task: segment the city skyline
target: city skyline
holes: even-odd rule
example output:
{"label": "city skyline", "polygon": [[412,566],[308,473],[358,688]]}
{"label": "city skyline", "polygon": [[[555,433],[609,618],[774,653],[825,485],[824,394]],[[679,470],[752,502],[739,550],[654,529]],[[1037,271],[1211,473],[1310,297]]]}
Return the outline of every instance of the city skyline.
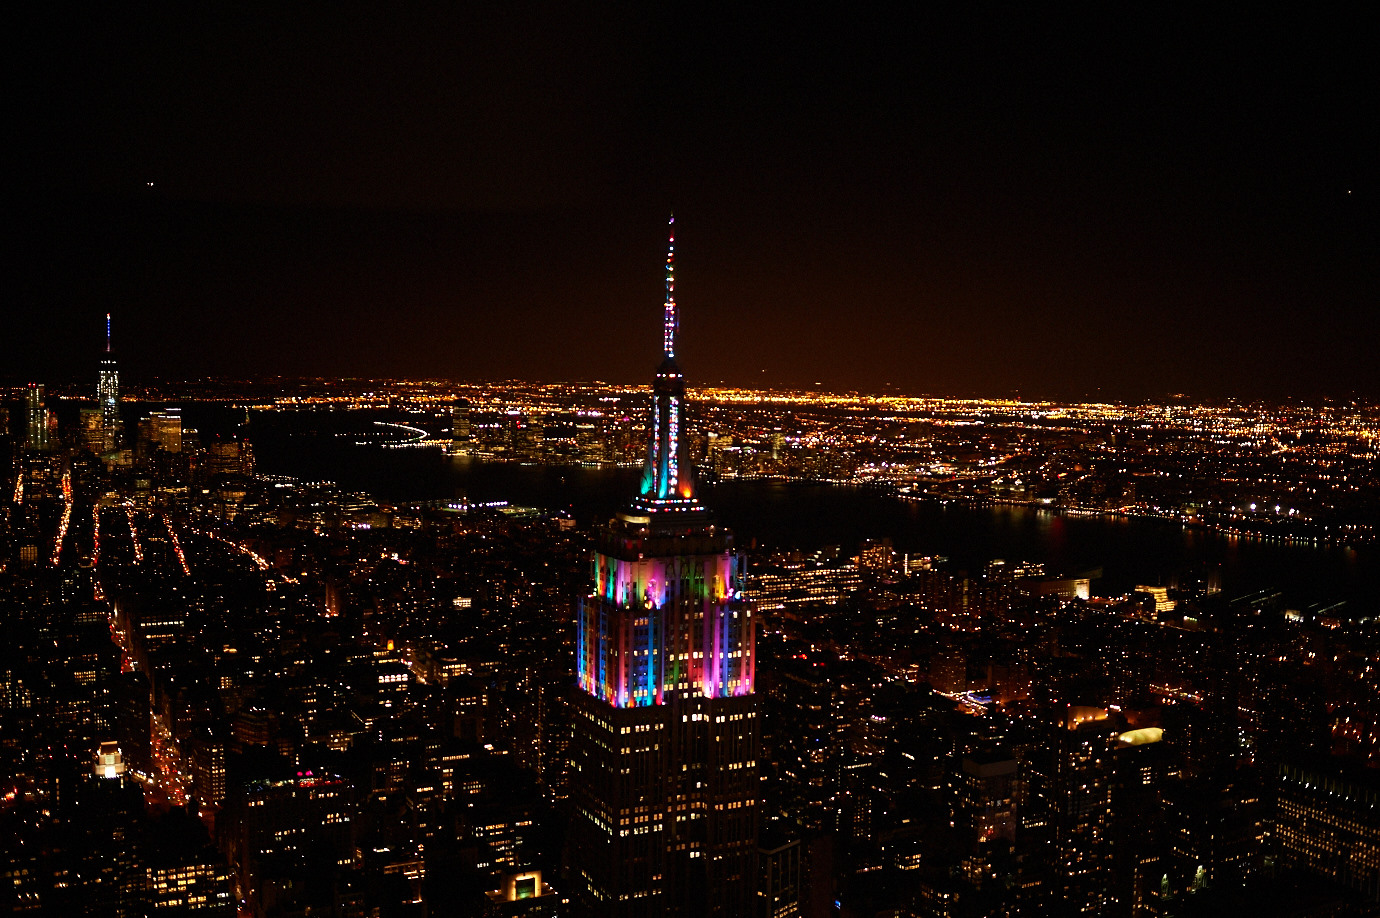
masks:
{"label": "city skyline", "polygon": [[[339,22],[300,11],[264,21],[193,14],[150,23],[96,18],[59,28],[39,13],[20,67],[35,80],[20,109],[22,174],[10,187],[21,234],[5,372],[78,376],[92,350],[53,335],[117,314],[124,362],[168,377],[270,375],[641,380],[647,372],[634,342],[647,339],[652,227],[675,208],[694,257],[680,266],[699,306],[683,343],[704,384],[990,396],[1134,400],[1177,392],[1200,398],[1377,397],[1368,351],[1377,334],[1371,96],[1358,32],[1346,20],[1093,18],[1080,21],[958,13],[865,17],[741,12],[723,21],[672,9],[605,16],[539,8],[502,14],[392,15]],[[752,352],[742,343],[771,337],[774,347]]]}
{"label": "city skyline", "polygon": [[1372,405],[1074,405],[704,388],[692,406],[682,368],[675,218],[670,218],[659,329],[661,356],[649,386],[271,379],[129,386],[110,336],[79,387],[11,389],[0,403],[0,444],[10,456],[0,509],[0,778],[0,869],[5,900],[29,914],[467,914],[537,918],[824,918],[1089,915],[1376,914],[1380,901],[1380,698],[1376,635],[1380,409]]}

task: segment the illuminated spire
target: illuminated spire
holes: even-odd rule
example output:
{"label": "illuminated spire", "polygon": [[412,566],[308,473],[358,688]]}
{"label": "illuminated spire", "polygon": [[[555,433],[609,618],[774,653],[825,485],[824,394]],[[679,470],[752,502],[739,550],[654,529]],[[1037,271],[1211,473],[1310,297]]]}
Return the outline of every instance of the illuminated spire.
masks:
{"label": "illuminated spire", "polygon": [[120,428],[119,397],[119,379],[116,359],[113,355],[111,313],[106,314],[106,326],[107,338],[105,356],[101,358],[97,381],[97,400],[105,433],[104,450],[113,450],[118,444],[118,432]]}
{"label": "illuminated spire", "polygon": [[675,352],[679,321],[674,292],[674,215],[669,220],[669,238],[666,262],[666,291],[663,332],[663,358],[654,382],[648,451],[641,488],[641,498],[652,501],[663,509],[701,509],[696,501],[688,457],[683,438],[683,406],[685,398],[684,379],[676,361]]}
{"label": "illuminated spire", "polygon": [[674,358],[678,324],[677,308],[674,297],[674,215],[672,214],[669,221],[669,233],[668,252],[666,260],[666,297],[664,311],[664,355],[669,358]]}

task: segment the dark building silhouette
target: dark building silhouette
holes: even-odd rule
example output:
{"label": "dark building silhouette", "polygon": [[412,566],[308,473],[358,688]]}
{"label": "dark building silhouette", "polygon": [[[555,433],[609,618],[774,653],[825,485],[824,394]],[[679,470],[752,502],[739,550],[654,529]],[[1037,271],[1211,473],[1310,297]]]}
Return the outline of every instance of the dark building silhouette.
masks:
{"label": "dark building silhouette", "polygon": [[1276,779],[1273,847],[1281,863],[1356,891],[1372,904],[1380,903],[1380,781],[1370,770],[1349,770],[1321,759],[1318,763],[1280,765]]}
{"label": "dark building silhouette", "polygon": [[1110,824],[1115,734],[1108,728],[1106,712],[1097,708],[1065,706],[1059,721],[1047,725],[1042,742],[1030,751],[1025,777],[1025,802],[1020,808],[1020,831],[1024,850],[1021,868],[1020,915],[1068,915],[1101,914],[1112,908],[1111,881],[1112,850]]}

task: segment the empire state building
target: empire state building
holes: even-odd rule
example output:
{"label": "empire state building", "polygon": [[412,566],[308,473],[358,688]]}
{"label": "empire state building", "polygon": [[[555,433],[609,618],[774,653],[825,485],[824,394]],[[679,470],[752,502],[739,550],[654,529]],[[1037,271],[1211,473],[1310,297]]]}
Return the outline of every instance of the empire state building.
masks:
{"label": "empire state building", "polygon": [[759,743],[758,708],[754,691],[754,614],[742,597],[743,567],[729,534],[697,498],[685,444],[685,384],[675,354],[679,322],[674,293],[674,217],[666,269],[663,358],[654,378],[648,449],[639,494],[596,535],[589,592],[580,603],[577,619],[575,717],[571,749],[573,821],[569,860],[575,895],[587,914],[601,916],[740,916],[752,909],[759,805],[757,767]]}

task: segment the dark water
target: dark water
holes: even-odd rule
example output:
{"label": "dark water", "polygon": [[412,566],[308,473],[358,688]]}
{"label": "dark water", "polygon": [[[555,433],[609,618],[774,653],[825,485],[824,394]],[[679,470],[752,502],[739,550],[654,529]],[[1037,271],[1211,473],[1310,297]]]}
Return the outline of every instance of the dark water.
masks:
{"label": "dark water", "polygon": [[[1380,549],[1292,545],[1231,537],[1154,519],[1069,516],[1024,507],[977,507],[908,502],[875,492],[838,486],[756,481],[729,481],[702,490],[702,496],[746,546],[814,548],[835,543],[851,554],[862,539],[888,537],[900,552],[950,557],[953,568],[978,571],[991,559],[1040,561],[1052,572],[1071,573],[1101,566],[1105,576],[1094,584],[1095,592],[1115,596],[1140,583],[1167,583],[1172,576],[1213,567],[1220,569],[1224,589],[1231,593],[1277,587],[1296,605],[1347,599],[1353,614],[1380,610]],[[505,500],[515,504],[569,510],[583,523],[608,518],[626,503],[640,476],[634,469],[596,470],[450,458],[435,449],[389,449],[354,446],[352,437],[335,435],[369,428],[356,414],[266,415],[254,414],[253,438],[261,472],[334,480],[342,486],[398,501],[468,496],[473,501]]]}
{"label": "dark water", "polygon": [[829,486],[749,482],[721,483],[710,498],[726,522],[746,537],[751,534],[770,544],[800,542],[807,545],[833,541],[852,551],[862,538],[890,536],[898,551],[949,557],[954,568],[976,571],[992,559],[1040,561],[1052,572],[1071,573],[1102,567],[1103,579],[1094,582],[1094,593],[1117,596],[1139,584],[1168,583],[1173,576],[1217,568],[1228,593],[1274,587],[1283,588],[1291,601],[1301,604],[1346,598],[1356,610],[1380,605],[1380,558],[1351,549],[1284,544],[1243,539],[1154,519],[1105,516],[1065,516],[1046,510],[1008,506],[985,507],[905,501],[871,492]]}

